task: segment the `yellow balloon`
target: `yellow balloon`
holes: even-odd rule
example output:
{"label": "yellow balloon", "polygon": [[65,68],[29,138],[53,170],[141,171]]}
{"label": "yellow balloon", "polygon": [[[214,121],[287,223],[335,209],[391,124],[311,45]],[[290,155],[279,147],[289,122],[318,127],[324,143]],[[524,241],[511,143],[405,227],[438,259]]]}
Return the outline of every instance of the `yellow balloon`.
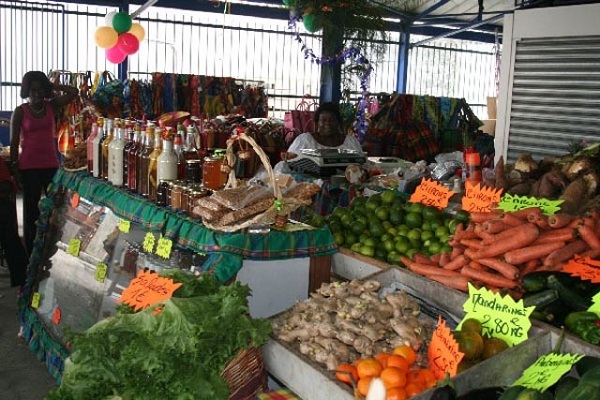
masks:
{"label": "yellow balloon", "polygon": [[142,42],[144,40],[145,36],[145,31],[143,27],[143,26],[138,23],[133,23],[129,31],[127,31],[137,37],[138,41]]}
{"label": "yellow balloon", "polygon": [[111,27],[105,26],[101,26],[96,29],[94,36],[94,38],[96,45],[102,48],[110,48],[117,44],[118,38],[118,33]]}

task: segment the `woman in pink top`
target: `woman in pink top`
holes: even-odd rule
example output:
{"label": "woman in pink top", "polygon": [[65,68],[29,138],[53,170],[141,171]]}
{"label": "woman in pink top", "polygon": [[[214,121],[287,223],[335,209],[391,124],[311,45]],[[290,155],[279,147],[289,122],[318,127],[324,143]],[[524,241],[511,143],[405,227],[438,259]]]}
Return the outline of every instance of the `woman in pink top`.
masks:
{"label": "woman in pink top", "polygon": [[[26,249],[31,254],[36,233],[36,222],[39,215],[38,203],[43,190],[45,192],[59,166],[55,137],[55,116],[61,109],[72,101],[78,95],[78,89],[71,86],[53,84],[43,72],[37,71],[29,71],[23,76],[20,95],[24,99],[28,98],[28,102],[17,107],[12,114],[11,123],[11,142],[10,155],[14,170],[18,170],[23,191],[24,234]],[[54,96],[59,90],[63,94]],[[19,145],[22,149],[19,155]]]}

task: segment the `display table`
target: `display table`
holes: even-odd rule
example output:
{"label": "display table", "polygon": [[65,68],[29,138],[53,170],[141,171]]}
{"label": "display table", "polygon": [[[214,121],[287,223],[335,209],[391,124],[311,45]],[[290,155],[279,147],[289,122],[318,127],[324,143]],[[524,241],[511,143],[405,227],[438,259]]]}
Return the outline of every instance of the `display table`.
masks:
{"label": "display table", "polygon": [[[56,174],[48,196],[40,202],[40,216],[36,238],[28,269],[28,282],[19,303],[19,314],[23,336],[28,340],[30,348],[46,363],[51,374],[60,379],[64,359],[68,356],[66,330],[81,332],[113,313],[121,293],[141,267],[158,271],[168,268],[181,268],[197,273],[211,273],[223,284],[236,278],[243,266],[254,272],[254,277],[250,280],[245,272],[245,281],[261,281],[256,277],[265,271],[278,272],[282,287],[298,284],[285,278],[297,269],[304,271],[304,297],[329,279],[332,255],[338,251],[328,227],[292,231],[272,229],[266,234],[224,233],[208,229],[198,220],[169,208],[161,207],[139,196],[92,177],[86,172],[71,172],[61,169]],[[172,242],[171,254],[165,258],[143,248],[142,244],[150,233],[157,242],[165,238]],[[133,265],[127,260],[131,253],[140,254]],[[269,292],[276,296],[286,296],[279,291]],[[264,289],[250,287],[256,293]],[[296,299],[286,299],[288,304]],[[273,267],[278,267],[280,271],[273,271]],[[286,260],[279,263],[274,260]]]}

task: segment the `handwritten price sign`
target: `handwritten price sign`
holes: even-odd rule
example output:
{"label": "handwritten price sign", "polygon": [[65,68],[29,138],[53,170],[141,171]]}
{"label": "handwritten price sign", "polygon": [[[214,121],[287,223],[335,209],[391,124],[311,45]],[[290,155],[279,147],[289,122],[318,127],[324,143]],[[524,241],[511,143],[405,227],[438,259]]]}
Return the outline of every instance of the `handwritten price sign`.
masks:
{"label": "handwritten price sign", "polygon": [[577,255],[571,260],[563,267],[563,271],[569,273],[574,276],[579,277],[585,280],[589,280],[594,283],[600,283],[600,261],[593,260],[589,257],[581,257]]}
{"label": "handwritten price sign", "polygon": [[151,232],[146,233],[146,234],[144,238],[142,247],[144,251],[148,253],[152,253],[154,249],[155,243],[156,240],[154,234]]}
{"label": "handwritten price sign", "polygon": [[593,312],[600,316],[600,292],[598,292],[592,299],[593,303],[587,311]]}
{"label": "handwritten price sign", "polygon": [[97,264],[97,267],[95,273],[95,278],[98,282],[102,283],[104,282],[107,275],[108,268],[106,264],[101,262]]}
{"label": "handwritten price sign", "polygon": [[148,307],[171,298],[174,291],[178,289],[183,284],[179,283],[174,283],[171,279],[159,276],[157,273],[150,271],[144,271],[131,281],[129,286],[123,292],[119,301],[124,303],[132,307],[137,311]]}
{"label": "handwritten price sign", "polygon": [[161,236],[158,241],[158,242],[156,250],[156,254],[161,257],[166,259],[170,258],[171,251],[172,247],[172,241],[169,239]]}
{"label": "handwritten price sign", "polygon": [[41,295],[39,292],[35,292],[32,296],[31,307],[35,309],[36,309],[39,307],[41,299]]}
{"label": "handwritten price sign", "polygon": [[67,253],[75,257],[78,257],[79,255],[81,245],[81,241],[78,239],[70,239],[67,250]]}
{"label": "handwritten price sign", "polygon": [[475,184],[469,181],[465,181],[465,194],[462,199],[462,209],[469,212],[491,212],[497,206],[500,201],[503,189],[498,189],[481,186],[479,183]]}
{"label": "handwritten price sign", "polygon": [[458,330],[462,326],[462,322],[467,319],[473,318],[481,322],[482,326],[483,334],[488,336],[502,339],[511,346],[522,342],[526,340],[528,336],[528,332],[531,327],[531,323],[529,317],[535,307],[525,307],[522,300],[515,302],[509,295],[503,296],[492,292],[484,287],[477,289],[469,283],[469,296],[463,307],[465,312],[465,316],[459,325]]}
{"label": "handwritten price sign", "polygon": [[451,377],[456,375],[458,366],[464,356],[462,352],[459,351],[459,347],[450,330],[446,325],[446,321],[443,321],[439,316],[437,327],[433,334],[432,339],[428,348],[428,356],[429,366],[434,373],[437,379],[443,379],[447,371]]}
{"label": "handwritten price sign", "polygon": [[121,219],[120,218],[119,224],[118,226],[120,231],[124,233],[129,233],[131,225],[131,222],[127,220]]}
{"label": "handwritten price sign", "polygon": [[552,353],[541,357],[532,365],[525,370],[522,375],[517,381],[513,383],[513,386],[521,386],[541,391],[544,391],[556,383],[562,376],[570,371],[573,365],[583,357],[583,355],[559,354]]}
{"label": "handwritten price sign", "polygon": [[422,181],[410,198],[409,201],[415,203],[421,203],[427,206],[432,206],[441,209],[445,209],[448,205],[449,198],[455,193],[443,186],[438,182],[430,179],[422,178]]}
{"label": "handwritten price sign", "polygon": [[532,197],[513,195],[507,193],[503,195],[498,207],[500,209],[507,212],[520,210],[535,207],[539,207],[545,215],[552,215],[560,210],[560,206],[565,200],[550,200],[542,198],[540,199]]}

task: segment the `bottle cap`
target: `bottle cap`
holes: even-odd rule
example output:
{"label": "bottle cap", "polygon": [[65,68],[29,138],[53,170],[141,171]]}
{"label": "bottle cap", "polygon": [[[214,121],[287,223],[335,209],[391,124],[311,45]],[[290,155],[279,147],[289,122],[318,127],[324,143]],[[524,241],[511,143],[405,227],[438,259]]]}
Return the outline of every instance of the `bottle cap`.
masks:
{"label": "bottle cap", "polygon": [[475,153],[468,153],[466,156],[466,162],[468,165],[475,166],[479,166],[480,164],[480,154],[477,152],[473,152]]}

